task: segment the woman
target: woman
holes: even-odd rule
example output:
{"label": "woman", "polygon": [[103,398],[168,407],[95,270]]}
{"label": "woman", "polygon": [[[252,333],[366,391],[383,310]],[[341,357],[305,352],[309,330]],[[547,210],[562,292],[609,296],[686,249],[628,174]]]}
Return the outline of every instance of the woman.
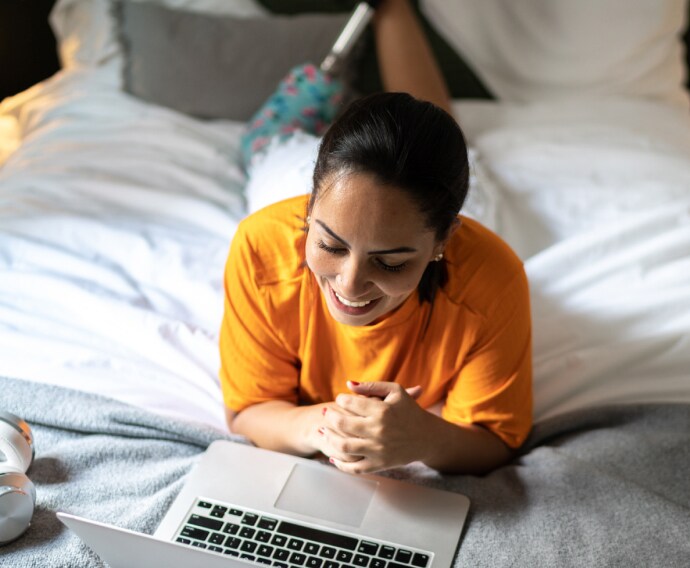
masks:
{"label": "woman", "polygon": [[[357,101],[330,127],[319,148],[311,195],[289,199],[256,212],[240,224],[225,268],[226,302],[221,337],[221,381],[230,427],[262,447],[306,456],[322,452],[340,469],[354,473],[370,472],[419,461],[443,471],[482,473],[506,462],[527,436],[531,423],[531,342],[528,288],[522,264],[503,241],[474,221],[457,216],[468,188],[467,150],[461,130],[451,116],[437,105],[400,93],[384,93]],[[430,54],[406,1],[392,0],[383,5],[375,23],[385,85],[415,92],[416,84],[426,85],[419,98],[443,101],[449,109],[447,94],[436,68],[428,72]],[[421,57],[399,76],[386,45],[398,45],[403,36],[407,63]]]}

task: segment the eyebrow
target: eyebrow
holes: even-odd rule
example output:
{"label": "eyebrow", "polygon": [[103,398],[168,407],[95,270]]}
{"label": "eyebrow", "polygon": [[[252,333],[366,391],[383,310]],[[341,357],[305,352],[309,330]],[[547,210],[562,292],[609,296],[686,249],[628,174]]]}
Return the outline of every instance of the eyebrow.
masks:
{"label": "eyebrow", "polygon": [[[380,255],[402,253],[412,253],[417,252],[417,249],[410,247],[397,247],[399,248],[381,250],[371,251],[367,254],[372,255]],[[319,220],[315,220],[329,235],[349,249],[350,247],[349,243],[336,234],[333,230],[329,228],[326,224]]]}

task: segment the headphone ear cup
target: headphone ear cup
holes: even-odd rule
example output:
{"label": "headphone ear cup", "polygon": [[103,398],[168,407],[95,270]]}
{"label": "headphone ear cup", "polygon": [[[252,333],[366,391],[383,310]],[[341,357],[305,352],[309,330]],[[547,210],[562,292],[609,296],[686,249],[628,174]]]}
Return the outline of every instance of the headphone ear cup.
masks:
{"label": "headphone ear cup", "polygon": [[34,485],[24,473],[10,470],[0,474],[0,546],[14,540],[23,534],[29,526],[32,518],[36,500],[36,494]]}
{"label": "headphone ear cup", "polygon": [[34,454],[33,436],[30,428],[27,423],[14,415],[9,413],[0,411],[0,471],[9,468],[26,472],[29,468],[33,460]]}

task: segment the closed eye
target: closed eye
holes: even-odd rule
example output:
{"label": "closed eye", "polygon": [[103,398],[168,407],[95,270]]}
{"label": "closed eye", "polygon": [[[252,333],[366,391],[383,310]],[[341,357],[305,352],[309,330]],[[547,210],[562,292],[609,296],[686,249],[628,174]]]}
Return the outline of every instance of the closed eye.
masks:
{"label": "closed eye", "polygon": [[322,241],[318,241],[318,246],[323,250],[331,254],[339,254],[345,251],[347,249],[341,248],[337,248],[329,246],[324,242]]}

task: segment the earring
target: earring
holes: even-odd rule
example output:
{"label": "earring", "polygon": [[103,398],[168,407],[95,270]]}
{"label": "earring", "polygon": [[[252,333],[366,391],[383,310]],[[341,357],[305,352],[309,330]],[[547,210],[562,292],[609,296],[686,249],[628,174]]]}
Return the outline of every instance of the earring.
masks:
{"label": "earring", "polygon": [[443,259],[444,254],[442,253],[440,253],[434,257],[433,260],[433,261],[437,262]]}

